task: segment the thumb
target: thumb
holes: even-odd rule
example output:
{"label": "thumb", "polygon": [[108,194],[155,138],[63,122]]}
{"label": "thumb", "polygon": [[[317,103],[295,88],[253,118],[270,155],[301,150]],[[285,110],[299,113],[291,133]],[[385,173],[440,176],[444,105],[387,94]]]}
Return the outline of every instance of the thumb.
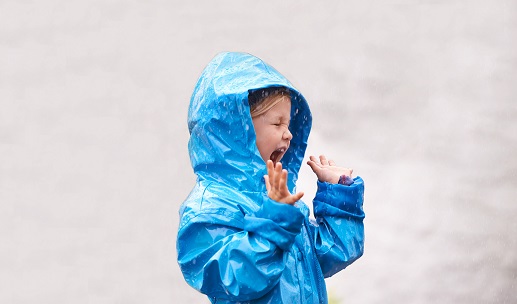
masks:
{"label": "thumb", "polygon": [[297,201],[301,199],[304,195],[304,192],[299,192],[294,195],[295,199],[295,201]]}
{"label": "thumb", "polygon": [[320,167],[313,161],[308,161],[307,163],[311,168],[314,173],[318,174],[320,170]]}
{"label": "thumb", "polygon": [[287,201],[287,203],[292,205],[302,198],[304,194],[304,192],[299,192],[295,194],[290,196]]}

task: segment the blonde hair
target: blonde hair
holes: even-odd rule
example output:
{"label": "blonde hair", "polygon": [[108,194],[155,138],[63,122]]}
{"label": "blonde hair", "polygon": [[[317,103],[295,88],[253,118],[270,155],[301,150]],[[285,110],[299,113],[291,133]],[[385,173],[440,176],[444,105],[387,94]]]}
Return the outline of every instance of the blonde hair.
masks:
{"label": "blonde hair", "polygon": [[248,100],[250,107],[250,112],[252,119],[265,113],[287,97],[290,101],[290,92],[287,88],[283,87],[275,87],[271,88],[260,89],[249,93]]}

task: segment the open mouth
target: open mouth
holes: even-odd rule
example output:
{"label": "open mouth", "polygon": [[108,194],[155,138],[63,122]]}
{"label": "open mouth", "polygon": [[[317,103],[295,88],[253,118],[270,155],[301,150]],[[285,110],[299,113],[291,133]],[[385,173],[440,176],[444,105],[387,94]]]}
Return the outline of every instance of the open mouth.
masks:
{"label": "open mouth", "polygon": [[282,159],[283,156],[287,150],[287,148],[281,148],[274,151],[273,152],[270,157],[270,161],[271,159],[275,164]]}

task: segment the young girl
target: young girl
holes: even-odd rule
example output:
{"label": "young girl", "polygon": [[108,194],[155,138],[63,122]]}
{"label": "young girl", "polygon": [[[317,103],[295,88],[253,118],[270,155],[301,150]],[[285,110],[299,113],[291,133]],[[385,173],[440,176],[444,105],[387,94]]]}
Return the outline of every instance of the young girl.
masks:
{"label": "young girl", "polygon": [[215,57],[204,70],[193,92],[188,115],[188,124],[190,135],[189,150],[192,166],[198,178],[193,190],[180,208],[180,223],[177,240],[178,262],[188,284],[208,296],[212,303],[327,303],[324,278],[329,277],[348,266],[362,255],[364,242],[363,218],[364,214],[362,209],[364,188],[361,177],[351,178],[352,170],[337,166],[323,155],[318,158],[311,156],[308,164],[316,175],[318,188],[313,204],[316,222],[309,222],[309,209],[300,199],[304,193],[295,191],[295,185],[303,159],[311,126],[311,115],[306,100],[279,72],[256,57],[242,53],[222,53]]}

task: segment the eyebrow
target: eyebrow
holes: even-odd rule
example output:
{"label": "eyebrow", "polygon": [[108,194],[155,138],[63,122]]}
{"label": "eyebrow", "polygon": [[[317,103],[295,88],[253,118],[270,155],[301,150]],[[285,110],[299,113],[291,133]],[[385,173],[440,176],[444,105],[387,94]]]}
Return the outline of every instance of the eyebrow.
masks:
{"label": "eyebrow", "polygon": [[290,115],[286,116],[285,116],[282,114],[276,114],[272,116],[273,119],[278,120],[286,120],[290,121],[291,120],[291,116]]}

